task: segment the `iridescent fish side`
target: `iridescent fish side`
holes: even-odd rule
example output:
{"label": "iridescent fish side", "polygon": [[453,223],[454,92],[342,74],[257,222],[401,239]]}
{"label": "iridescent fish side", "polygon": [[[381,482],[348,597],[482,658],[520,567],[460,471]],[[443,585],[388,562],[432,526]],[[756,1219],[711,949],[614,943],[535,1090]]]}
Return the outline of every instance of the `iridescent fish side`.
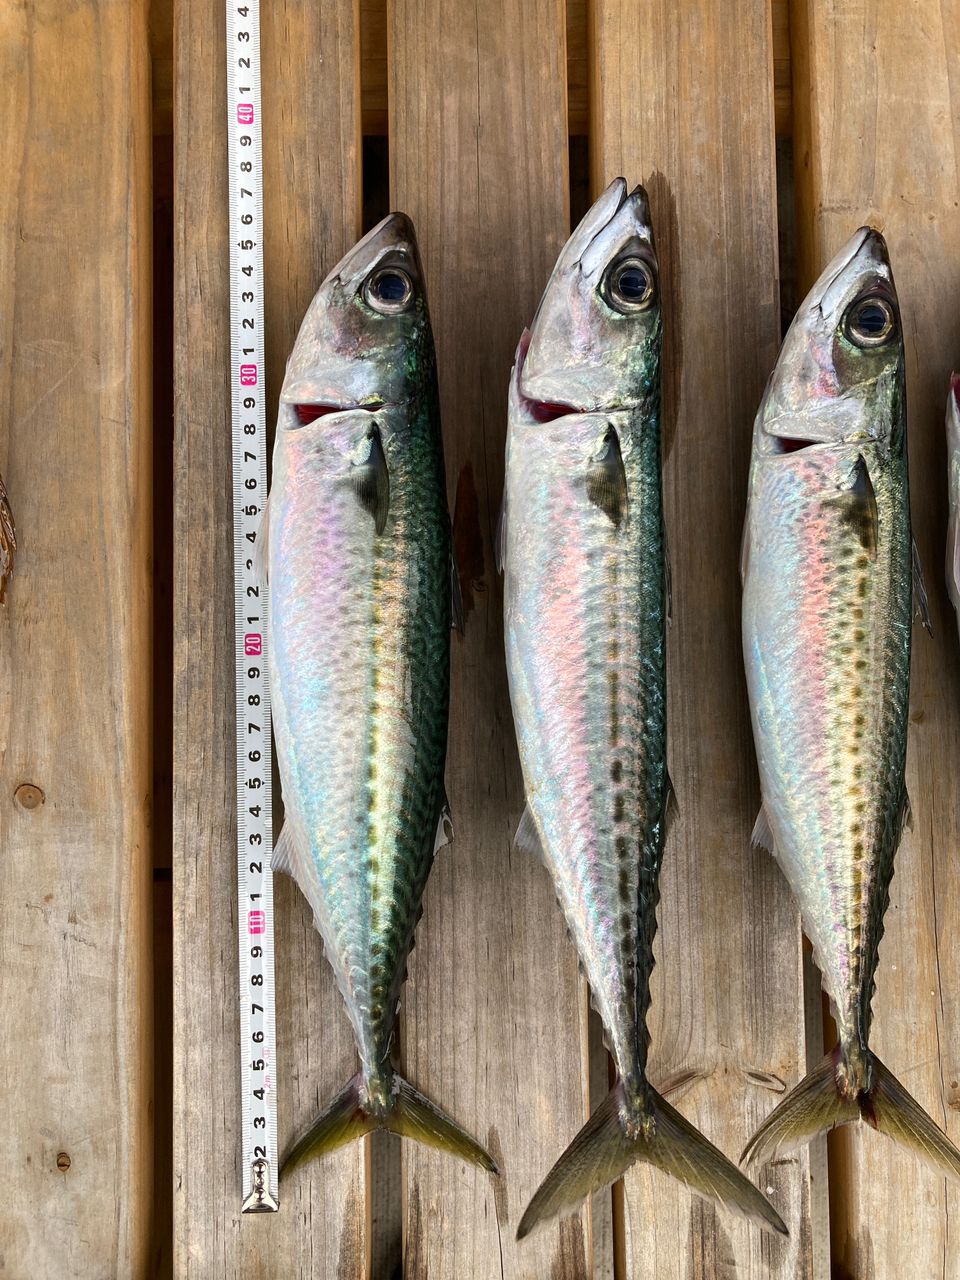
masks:
{"label": "iridescent fish side", "polygon": [[433,343],[414,230],[405,215],[393,214],[367,235],[323,282],[303,321],[283,382],[268,514],[270,684],[286,821],[271,866],[291,874],[310,903],[350,1019],[360,1058],[360,1070],[287,1154],[282,1172],[375,1128],[386,1128],[446,1149],[493,1171],[495,1163],[479,1145],[397,1073],[389,1059],[401,989],[431,862],[449,827],[443,781],[448,722],[451,553]]}
{"label": "iridescent fish side", "polygon": [[833,1127],[861,1119],[918,1153],[940,1173],[960,1177],[960,1154],[869,1048],[875,975],[897,846],[910,813],[905,778],[913,607],[927,620],[910,525],[903,339],[898,302],[885,242],[879,232],[862,227],[825,270],[797,314],[784,343],[755,423],[743,556],[743,645],[763,804],[753,840],[774,852],[796,896],[837,1022],[840,1043],[776,1108],[752,1138],[743,1158],[762,1162]]}
{"label": "iridescent fish side", "polygon": [[646,1028],[660,870],[671,791],[666,762],[666,562],[661,490],[660,383],[661,319],[657,263],[646,195],[617,179],[594,205],[562,251],[531,328],[520,343],[510,391],[505,493],[498,543],[504,577],[506,653],[513,712],[528,802],[516,841],[540,852],[551,875],[604,1025],[619,1081],[548,1175],[519,1222],[518,1238],[643,1161],[671,1174],[699,1193],[771,1229],[786,1232],[780,1218],[756,1188],[650,1086],[645,1073],[649,1040]]}
{"label": "iridescent fish side", "polygon": [[948,397],[946,418],[949,516],[946,555],[946,580],[950,598],[960,621],[960,375],[954,373],[951,377],[951,384]]}

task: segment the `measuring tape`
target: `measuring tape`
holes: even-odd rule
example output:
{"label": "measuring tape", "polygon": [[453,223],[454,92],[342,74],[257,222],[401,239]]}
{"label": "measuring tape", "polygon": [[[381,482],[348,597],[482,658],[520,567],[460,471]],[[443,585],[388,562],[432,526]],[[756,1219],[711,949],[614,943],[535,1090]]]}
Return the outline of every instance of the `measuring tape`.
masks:
{"label": "measuring tape", "polygon": [[255,546],[267,494],[267,444],[264,394],[262,176],[259,13],[259,0],[227,0],[226,10],[230,257],[230,287],[235,617],[238,916],[240,986],[242,1145],[242,1212],[273,1212],[279,1208],[276,1107],[276,1051],[272,876],[271,725],[266,666],[266,587],[255,567]]}

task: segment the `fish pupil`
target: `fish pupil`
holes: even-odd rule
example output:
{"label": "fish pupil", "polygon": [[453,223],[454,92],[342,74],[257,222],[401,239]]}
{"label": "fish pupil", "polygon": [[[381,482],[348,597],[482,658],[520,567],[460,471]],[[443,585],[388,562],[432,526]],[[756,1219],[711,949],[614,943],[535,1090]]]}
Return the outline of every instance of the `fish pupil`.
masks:
{"label": "fish pupil", "polygon": [[861,309],[858,318],[858,327],[867,334],[874,335],[881,333],[888,322],[885,310],[877,304],[868,304]]}
{"label": "fish pupil", "polygon": [[618,280],[618,287],[621,294],[627,301],[636,302],[643,300],[648,284],[646,275],[640,267],[631,266],[624,269]]}
{"label": "fish pupil", "polygon": [[384,272],[377,279],[375,286],[376,293],[380,300],[386,302],[400,302],[404,300],[408,287],[406,279],[397,272]]}

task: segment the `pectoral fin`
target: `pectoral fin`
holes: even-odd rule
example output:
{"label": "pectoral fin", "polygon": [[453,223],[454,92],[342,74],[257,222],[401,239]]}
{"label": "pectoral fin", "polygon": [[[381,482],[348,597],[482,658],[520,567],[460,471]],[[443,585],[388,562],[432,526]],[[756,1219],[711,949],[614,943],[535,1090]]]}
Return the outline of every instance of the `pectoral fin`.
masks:
{"label": "pectoral fin", "polygon": [[360,504],[373,518],[377,535],[381,535],[385,528],[389,509],[390,493],[389,475],[379,427],[374,423],[371,427],[367,437],[369,448],[366,460],[360,463],[354,463],[351,472],[351,482],[356,497]]}
{"label": "pectoral fin", "polygon": [[605,432],[599,448],[590,461],[586,482],[588,499],[606,514],[616,528],[620,528],[627,514],[628,502],[627,482],[621,454],[619,438],[614,426],[608,426]]}
{"label": "pectoral fin", "polygon": [[876,559],[878,540],[878,511],[875,492],[866,462],[862,455],[858,454],[851,471],[845,483],[839,487],[839,497],[829,500],[829,504],[837,509],[843,522],[856,534],[861,546],[872,559]]}

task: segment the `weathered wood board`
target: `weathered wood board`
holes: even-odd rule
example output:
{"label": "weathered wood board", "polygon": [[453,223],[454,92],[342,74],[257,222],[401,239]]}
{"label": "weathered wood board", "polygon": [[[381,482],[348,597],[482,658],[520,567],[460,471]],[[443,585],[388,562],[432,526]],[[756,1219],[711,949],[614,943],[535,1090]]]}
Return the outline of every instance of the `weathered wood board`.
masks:
{"label": "weathered wood board", "polygon": [[145,4],[92,0],[68,6],[45,1],[0,7],[0,166],[0,463],[17,521],[20,544],[14,583],[0,615],[0,1067],[6,1088],[7,1188],[0,1216],[0,1272],[15,1277],[137,1278],[147,1274],[152,1196],[150,897],[150,539],[150,97]]}
{"label": "weathered wood board", "polygon": [[404,1000],[403,1049],[409,1075],[491,1144],[504,1170],[497,1184],[413,1145],[404,1151],[407,1280],[475,1275],[579,1280],[589,1270],[587,1210],[516,1245],[519,1216],[543,1176],[586,1118],[582,1060],[586,1023],[574,954],[544,868],[510,846],[523,804],[504,669],[501,588],[492,553],[502,487],[506,392],[513,353],[567,233],[567,148],[563,5],[556,0],[495,0],[480,14],[464,0],[395,0],[389,5],[391,197],[417,224],[425,266],[438,358],[447,470],[453,502],[455,542],[467,614],[465,636],[454,643],[448,781],[457,839],[433,868]]}
{"label": "weathered wood board", "polygon": [[[921,0],[848,5],[824,0],[803,0],[795,6],[793,38],[796,90],[796,148],[802,276],[805,287],[861,223],[870,222],[886,233],[900,300],[906,349],[913,521],[931,599],[934,639],[915,628],[908,775],[915,820],[899,851],[877,978],[872,1046],[928,1112],[960,1141],[960,961],[956,925],[960,909],[958,755],[960,744],[960,665],[956,621],[944,589],[943,564],[946,518],[946,480],[943,420],[950,370],[960,365],[960,244],[960,5]],[[890,1142],[860,1127],[831,1137],[831,1175],[835,1276],[880,1279],[960,1275],[959,1194]]]}
{"label": "weathered wood board", "polygon": [[[654,1080],[688,1079],[677,1105],[733,1159],[778,1097],[806,1071],[800,928],[797,909],[773,861],[749,848],[758,790],[742,673],[738,565],[752,420],[779,342],[774,124],[769,6],[761,0],[689,0],[679,25],[672,10],[612,2],[595,9],[593,149],[594,193],[620,172],[650,192],[660,262],[665,323],[665,506],[672,557],[673,615],[669,657],[671,767],[681,811],[666,848],[651,1024]],[[739,1276],[812,1277],[811,1202],[809,1160],[805,1154],[764,1170],[763,1182],[792,1233],[787,1243],[718,1214],[651,1172],[633,1172],[625,1178],[624,1251],[631,1276],[656,1278],[734,1272]]]}
{"label": "weathered wood board", "polygon": [[[300,1173],[282,1189],[281,1213],[240,1217],[238,1026],[232,654],[233,607],[230,478],[228,279],[223,5],[215,0],[181,0],[176,55],[177,198],[176,293],[177,318],[175,764],[175,1037],[175,1257],[178,1276],[334,1276],[343,1280],[366,1275],[369,1239],[367,1193],[369,1143],[357,1143]],[[267,390],[275,406],[285,361],[305,308],[325,274],[359,234],[360,187],[358,37],[352,0],[315,5],[304,0],[262,8]],[[352,1038],[313,922],[294,885],[281,876],[276,883],[279,1125],[281,1150],[356,1069]]]}

